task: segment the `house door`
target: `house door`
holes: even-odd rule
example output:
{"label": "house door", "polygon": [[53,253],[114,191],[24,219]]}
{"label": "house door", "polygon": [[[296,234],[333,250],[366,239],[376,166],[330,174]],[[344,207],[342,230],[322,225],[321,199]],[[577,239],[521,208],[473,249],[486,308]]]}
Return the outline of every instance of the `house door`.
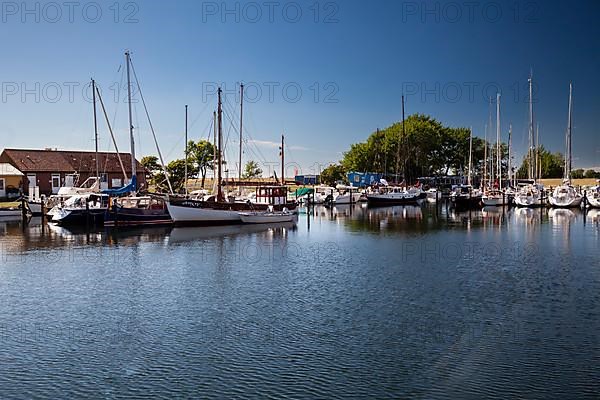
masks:
{"label": "house door", "polygon": [[35,191],[31,188],[34,188],[39,185],[37,185],[37,178],[36,174],[27,174],[28,186],[28,193],[32,193]]}
{"label": "house door", "polygon": [[4,178],[0,178],[0,198],[4,198],[6,197],[6,193],[5,180]]}
{"label": "house door", "polygon": [[52,174],[51,177],[52,194],[57,194],[60,188],[60,174]]}

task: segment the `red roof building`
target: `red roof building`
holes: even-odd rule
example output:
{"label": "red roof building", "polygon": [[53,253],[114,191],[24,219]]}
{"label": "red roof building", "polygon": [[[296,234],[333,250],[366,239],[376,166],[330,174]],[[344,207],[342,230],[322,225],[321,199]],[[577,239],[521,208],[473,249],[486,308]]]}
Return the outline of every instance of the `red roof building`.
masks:
{"label": "red roof building", "polygon": [[[96,175],[96,153],[88,151],[58,150],[53,149],[39,150],[15,149],[5,149],[0,155],[0,163],[9,163],[24,174],[22,185],[23,192],[28,193],[28,187],[38,186],[41,194],[49,195],[57,192],[61,186],[65,186],[81,184],[88,178]],[[101,182],[101,188],[106,189],[118,188],[125,185],[125,178],[122,171],[117,153],[101,152],[98,154]],[[146,175],[144,167],[136,159],[137,167],[137,176],[138,188],[146,188]],[[121,153],[120,155],[128,179],[131,174],[131,157],[129,153]]]}

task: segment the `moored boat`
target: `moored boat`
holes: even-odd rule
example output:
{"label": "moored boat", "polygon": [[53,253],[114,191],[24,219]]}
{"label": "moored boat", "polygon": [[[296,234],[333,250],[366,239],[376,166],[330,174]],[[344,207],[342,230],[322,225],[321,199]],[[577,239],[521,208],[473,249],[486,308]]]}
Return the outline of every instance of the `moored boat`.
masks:
{"label": "moored boat", "polygon": [[240,212],[239,215],[243,224],[274,224],[279,223],[292,222],[296,220],[297,216],[296,214],[289,212],[289,210],[285,209],[281,212],[277,212],[272,209],[265,212]]}
{"label": "moored boat", "polygon": [[138,196],[117,198],[111,200],[111,204],[106,212],[104,226],[129,226],[152,225],[169,225],[173,222],[167,208],[165,199],[156,195],[147,195],[145,196]]}

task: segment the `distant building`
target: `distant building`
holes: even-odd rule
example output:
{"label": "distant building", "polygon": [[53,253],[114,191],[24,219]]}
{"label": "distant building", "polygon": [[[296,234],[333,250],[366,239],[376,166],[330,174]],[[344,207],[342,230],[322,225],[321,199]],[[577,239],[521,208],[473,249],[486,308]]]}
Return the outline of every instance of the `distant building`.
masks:
{"label": "distant building", "polygon": [[[61,186],[71,186],[83,183],[88,178],[96,175],[96,153],[87,151],[76,151],[48,149],[44,150],[6,149],[0,154],[0,163],[8,163],[23,174],[19,187],[24,193],[29,193],[29,187],[39,187],[39,193],[48,195],[57,193]],[[102,189],[110,189],[122,187],[126,182],[116,153],[108,152],[99,152],[99,167]],[[146,175],[144,167],[136,160],[138,189],[146,187]],[[131,176],[131,158],[129,153],[120,153],[127,177]]]}
{"label": "distant building", "polygon": [[20,197],[20,191],[19,189],[22,183],[24,176],[22,172],[21,172],[12,165],[8,163],[0,163],[0,200],[12,199]]}

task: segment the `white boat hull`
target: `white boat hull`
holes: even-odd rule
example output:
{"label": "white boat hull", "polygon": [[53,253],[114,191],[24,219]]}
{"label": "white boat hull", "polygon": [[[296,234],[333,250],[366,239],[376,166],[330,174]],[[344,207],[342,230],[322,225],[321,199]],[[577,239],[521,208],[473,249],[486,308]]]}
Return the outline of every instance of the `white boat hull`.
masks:
{"label": "white boat hull", "polygon": [[174,223],[185,224],[183,223],[206,224],[233,223],[242,223],[239,212],[231,210],[223,210],[207,208],[200,208],[176,206],[168,202],[167,207]]}
{"label": "white boat hull", "polygon": [[592,196],[588,195],[587,198],[587,202],[589,207],[594,208],[600,208],[600,195]]}
{"label": "white boat hull", "polygon": [[516,195],[514,199],[514,202],[516,206],[521,207],[539,207],[543,205],[543,203],[540,196],[524,196]]}
{"label": "white boat hull", "polygon": [[274,224],[278,223],[291,222],[295,220],[295,215],[287,213],[288,214],[280,214],[258,213],[239,213],[242,222],[246,224]]}
{"label": "white boat hull", "polygon": [[352,193],[352,198],[347,194],[337,196],[334,200],[335,205],[336,204],[347,204],[356,203],[360,201],[362,196],[360,193]]}
{"label": "white boat hull", "polygon": [[582,202],[583,198],[582,196],[576,196],[572,197],[559,198],[551,197],[549,198],[549,202],[551,206],[561,208],[575,208],[580,207]]}
{"label": "white boat hull", "polygon": [[508,203],[506,197],[504,198],[500,196],[483,196],[482,199],[482,203],[486,206],[500,206],[507,205]]}

